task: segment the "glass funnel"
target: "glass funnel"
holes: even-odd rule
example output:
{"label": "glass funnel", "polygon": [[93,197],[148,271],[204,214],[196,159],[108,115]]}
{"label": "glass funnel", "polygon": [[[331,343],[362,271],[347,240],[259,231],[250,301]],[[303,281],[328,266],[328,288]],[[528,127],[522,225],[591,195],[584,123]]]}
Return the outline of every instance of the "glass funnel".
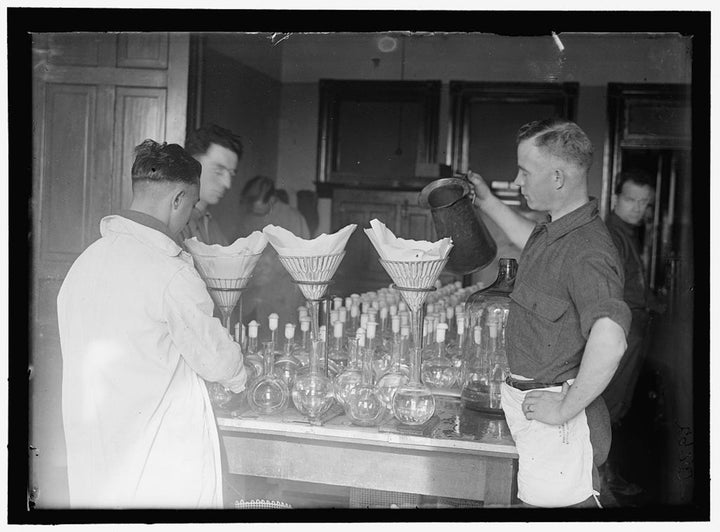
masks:
{"label": "glass funnel", "polygon": [[372,367],[374,352],[374,342],[377,323],[368,321],[368,328],[366,332],[368,344],[362,351],[362,374],[361,381],[350,389],[345,402],[344,409],[346,414],[353,424],[361,426],[377,426],[382,420],[387,411],[377,389],[373,384],[373,371]]}
{"label": "glass funnel", "polygon": [[410,370],[410,380],[406,386],[401,387],[396,391],[393,402],[393,413],[400,422],[411,425],[420,425],[428,421],[434,413],[435,407],[435,401],[430,389],[420,381],[421,362],[423,305],[429,292],[435,289],[434,284],[448,260],[448,258],[425,261],[388,261],[380,258],[380,262],[395,283],[395,287],[401,295],[411,313],[411,322],[414,345],[411,351]]}
{"label": "glass funnel", "polygon": [[322,342],[313,340],[310,358],[309,371],[299,374],[294,382],[291,394],[292,400],[297,410],[312,422],[316,422],[332,405],[334,397],[332,381],[320,370],[318,362],[319,356],[322,350]]}
{"label": "glass funnel", "polygon": [[273,373],[274,364],[274,347],[271,342],[263,342],[264,350],[263,360],[264,364],[263,375],[258,378],[249,385],[247,396],[247,400],[250,407],[253,411],[262,414],[275,414],[283,412],[287,408],[290,395],[288,388],[284,381]]}
{"label": "glass funnel", "polygon": [[240,305],[240,316],[242,316],[241,299],[241,292],[245,288],[262,253],[250,254],[223,256],[209,256],[197,254],[192,254],[194,264],[204,281],[209,293],[222,316],[224,324],[230,334],[233,332],[230,325],[230,317],[236,306]]}

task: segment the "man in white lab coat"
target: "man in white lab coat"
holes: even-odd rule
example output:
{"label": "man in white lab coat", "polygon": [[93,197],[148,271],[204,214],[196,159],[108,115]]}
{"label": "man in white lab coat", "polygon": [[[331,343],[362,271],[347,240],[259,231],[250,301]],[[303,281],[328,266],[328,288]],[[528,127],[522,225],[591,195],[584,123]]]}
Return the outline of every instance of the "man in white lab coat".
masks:
{"label": "man in white lab coat", "polygon": [[204,381],[219,382],[236,393],[244,389],[246,377],[241,350],[213,314],[213,303],[189,256],[173,239],[185,225],[198,198],[201,165],[179,146],[147,140],[137,147],[132,172],[133,200],[129,210],[101,220],[101,238],[84,251],[71,268],[58,295],[58,317],[63,360],[62,411],[67,448],[70,506],[77,508],[222,508],[221,464],[219,440],[213,412]]}

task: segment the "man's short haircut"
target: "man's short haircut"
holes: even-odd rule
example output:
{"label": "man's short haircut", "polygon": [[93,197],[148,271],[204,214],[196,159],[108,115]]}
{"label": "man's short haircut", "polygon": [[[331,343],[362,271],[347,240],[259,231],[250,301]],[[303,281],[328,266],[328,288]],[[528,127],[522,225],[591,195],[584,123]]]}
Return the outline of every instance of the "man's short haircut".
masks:
{"label": "man's short haircut", "polygon": [[529,139],[534,139],[535,146],[542,148],[548,153],[563,160],[574,164],[587,172],[592,163],[594,149],[591,142],[583,130],[576,123],[560,118],[549,118],[542,120],[534,121],[524,125],[519,130],[517,136],[517,144]]}
{"label": "man's short haircut", "polygon": [[616,176],[614,191],[616,195],[621,195],[623,186],[627,182],[631,182],[639,186],[648,186],[654,190],[655,188],[655,180],[647,171],[639,169],[632,169],[630,170],[626,170],[619,172]]}
{"label": "man's short haircut", "polygon": [[135,158],[131,172],[132,183],[133,187],[138,183],[154,183],[169,182],[199,185],[202,168],[200,163],[178,144],[160,143],[147,139],[135,148]]}
{"label": "man's short haircut", "polygon": [[191,155],[195,156],[205,154],[208,150],[211,144],[216,144],[232,151],[237,155],[238,159],[242,158],[243,146],[240,137],[236,135],[229,130],[214,124],[208,124],[188,133],[185,143],[185,148]]}
{"label": "man's short haircut", "polygon": [[274,195],[276,191],[274,182],[271,178],[262,175],[258,175],[248,181],[243,188],[241,192],[241,203],[251,204],[260,199],[264,203],[268,202],[270,198]]}

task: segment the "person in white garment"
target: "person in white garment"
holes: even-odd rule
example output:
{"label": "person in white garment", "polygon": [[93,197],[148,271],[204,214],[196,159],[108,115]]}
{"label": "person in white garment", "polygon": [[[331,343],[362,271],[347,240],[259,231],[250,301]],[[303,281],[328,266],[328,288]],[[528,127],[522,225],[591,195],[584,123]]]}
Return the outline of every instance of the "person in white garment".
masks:
{"label": "person in white garment", "polygon": [[200,164],[179,145],[145,141],[137,147],[132,174],[133,200],[129,210],[103,218],[100,227],[102,237],[86,249],[73,264],[58,294],[58,318],[63,361],[62,408],[66,445],[71,508],[219,508],[223,506],[220,445],[212,407],[203,379],[220,383],[234,392],[242,392],[246,379],[241,350],[213,313],[213,303],[190,257],[175,241],[177,233],[185,226],[199,195]]}
{"label": "person in white garment", "polygon": [[547,212],[547,220],[538,224],[522,216],[493,195],[481,176],[469,173],[480,208],[496,222],[522,251],[510,304],[506,334],[506,350],[511,374],[502,386],[501,404],[518,451],[518,498],[528,506],[549,507],[598,507],[600,491],[598,468],[605,460],[609,449],[610,425],[607,409],[600,395],[611,380],[626,349],[626,338],[631,319],[630,311],[623,299],[623,268],[612,239],[598,213],[597,201],[587,195],[587,177],[592,161],[593,147],[586,134],[573,122],[555,118],[528,123],[520,129],[516,138],[518,171],[515,181],[532,210]]}

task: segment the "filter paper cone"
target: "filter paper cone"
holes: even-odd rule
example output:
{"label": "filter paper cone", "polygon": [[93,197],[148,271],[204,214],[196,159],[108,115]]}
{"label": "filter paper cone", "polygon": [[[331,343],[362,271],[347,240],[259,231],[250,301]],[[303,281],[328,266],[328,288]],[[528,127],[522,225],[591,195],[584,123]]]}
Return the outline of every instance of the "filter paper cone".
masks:
{"label": "filter paper cone", "polygon": [[263,228],[263,233],[269,242],[280,256],[300,257],[305,256],[309,257],[330,255],[334,255],[343,252],[350,236],[356,228],[356,224],[350,224],[332,234],[322,234],[313,239],[305,239],[298,237],[291,232],[281,227],[271,224]]}
{"label": "filter paper cone", "polygon": [[452,239],[448,236],[436,242],[422,241],[399,238],[381,222],[374,218],[370,223],[372,228],[364,230],[380,257],[385,260],[396,261],[429,261],[447,258],[453,246]]}
{"label": "filter paper cone", "polygon": [[245,286],[261,256],[262,252],[267,244],[267,240],[261,232],[256,231],[248,237],[239,239],[229,246],[207,245],[194,238],[185,240],[184,245],[193,258],[196,268],[204,279],[245,279],[244,284],[241,288]]}

